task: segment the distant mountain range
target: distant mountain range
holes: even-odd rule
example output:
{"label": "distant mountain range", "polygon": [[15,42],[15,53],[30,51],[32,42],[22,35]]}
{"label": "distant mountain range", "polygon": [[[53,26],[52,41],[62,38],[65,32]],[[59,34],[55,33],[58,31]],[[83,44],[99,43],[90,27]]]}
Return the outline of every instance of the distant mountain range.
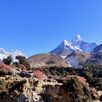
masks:
{"label": "distant mountain range", "polygon": [[[60,56],[68,62],[73,67],[77,67],[81,64],[86,62],[87,60],[91,63],[93,61],[91,61],[94,56],[94,59],[96,59],[96,57],[95,55],[99,52],[101,52],[102,54],[102,45],[98,45],[97,43],[90,43],[83,40],[80,35],[77,35],[73,40],[69,41],[66,40],[62,41],[60,45],[50,52],[50,53],[55,54]],[[94,52],[94,55],[91,53]],[[99,59],[99,58],[97,59],[98,61]]]}
{"label": "distant mountain range", "polygon": [[[66,64],[61,65],[63,64],[61,62],[67,61],[68,65],[69,66],[76,67],[76,68],[82,65],[82,64],[87,62],[87,61],[91,63],[92,63],[92,58],[93,54],[92,53],[95,49],[96,54],[99,50],[100,49],[102,49],[102,45],[101,47],[96,43],[90,43],[83,40],[80,35],[77,35],[73,40],[69,41],[65,40],[60,43],[58,47],[57,47],[53,50],[48,53],[44,54],[35,55],[29,58],[28,59],[32,66],[33,64],[33,66],[36,65],[36,67],[39,66],[46,64],[45,62],[50,60],[55,62],[56,64],[57,62],[56,67],[57,65],[57,64],[61,66],[65,65]],[[59,61],[58,62],[59,58],[58,56],[62,57],[63,59],[63,61],[62,60],[62,59]],[[96,59],[95,56],[94,58]],[[55,55],[57,56],[54,56]]]}
{"label": "distant mountain range", "polygon": [[[57,47],[53,50],[49,52],[44,54],[40,54],[34,55],[28,58],[28,62],[29,61],[31,65],[38,67],[42,66],[46,66],[48,65],[47,62],[49,62],[50,60],[50,62],[54,61],[53,66],[58,64],[58,66],[67,66],[78,67],[83,63],[89,62],[87,63],[101,64],[102,66],[102,44],[98,45],[97,43],[90,43],[83,40],[80,35],[77,35],[73,40],[69,41],[65,40],[60,43],[58,47]],[[12,56],[14,61],[16,61],[15,57],[19,55],[25,56],[24,55],[21,51],[14,51],[8,52],[1,48],[0,49],[0,60],[4,60],[2,59],[7,58],[7,56],[11,55]]]}
{"label": "distant mountain range", "polygon": [[71,53],[74,51],[81,51],[87,53],[88,53],[92,52],[94,48],[98,46],[98,44],[94,43],[89,43],[83,40],[82,39],[80,36],[81,35],[79,35],[75,36],[75,37],[72,41],[68,41],[66,40],[62,41],[62,43],[60,45],[50,52],[50,53],[54,53],[63,57],[64,58],[65,58]]}
{"label": "distant mountain range", "polygon": [[0,60],[4,60],[2,59],[6,58],[11,55],[14,61],[16,61],[15,57],[19,55],[25,56],[24,55],[21,51],[18,50],[9,52],[6,51],[2,48],[0,48]]}

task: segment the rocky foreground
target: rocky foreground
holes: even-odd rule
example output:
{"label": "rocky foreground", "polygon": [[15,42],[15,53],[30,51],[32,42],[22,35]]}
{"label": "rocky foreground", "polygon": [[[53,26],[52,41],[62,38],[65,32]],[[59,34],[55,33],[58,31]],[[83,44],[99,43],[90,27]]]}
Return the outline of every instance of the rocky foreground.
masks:
{"label": "rocky foreground", "polygon": [[[87,81],[85,78],[78,75],[71,75],[68,70],[69,69],[63,69],[63,70],[60,68],[56,70],[54,68],[44,69],[36,68],[38,69],[26,70],[22,70],[22,68],[18,67],[4,65],[0,66],[0,76],[1,74],[0,81],[0,102],[97,102],[97,101],[101,102],[102,100],[102,93],[101,91],[97,91],[94,87],[90,87],[89,83],[87,83]],[[63,76],[63,71],[66,74],[64,75]],[[72,72],[71,70],[70,72]],[[60,75],[59,73],[60,71]]]}
{"label": "rocky foreground", "polygon": [[[102,100],[102,92],[101,88],[102,86],[99,86],[99,87],[95,84],[97,86],[93,86],[95,85],[89,83],[89,77],[87,76],[88,78],[81,76],[82,73],[79,74],[79,70],[74,70],[70,68],[58,68],[54,67],[50,68],[43,68],[45,69],[37,68],[27,69],[22,65],[16,66],[14,65],[10,66],[2,63],[1,65],[0,63],[0,102],[101,102]],[[81,68],[80,71],[84,72],[83,71]],[[83,75],[85,76],[86,74],[84,73]],[[86,69],[84,70],[85,72],[86,70]],[[101,85],[102,85],[102,83],[100,84]]]}

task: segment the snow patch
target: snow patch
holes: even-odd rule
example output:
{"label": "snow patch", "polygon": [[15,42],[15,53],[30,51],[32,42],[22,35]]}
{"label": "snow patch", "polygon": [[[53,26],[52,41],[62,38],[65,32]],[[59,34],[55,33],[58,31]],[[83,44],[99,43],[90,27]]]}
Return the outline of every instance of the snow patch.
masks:
{"label": "snow patch", "polygon": [[13,62],[18,62],[18,59],[17,61],[15,57],[20,55],[21,56],[25,56],[22,52],[18,50],[9,52],[7,52],[2,48],[0,48],[0,60],[4,60],[2,59],[9,57],[7,56],[12,56],[13,60]]}

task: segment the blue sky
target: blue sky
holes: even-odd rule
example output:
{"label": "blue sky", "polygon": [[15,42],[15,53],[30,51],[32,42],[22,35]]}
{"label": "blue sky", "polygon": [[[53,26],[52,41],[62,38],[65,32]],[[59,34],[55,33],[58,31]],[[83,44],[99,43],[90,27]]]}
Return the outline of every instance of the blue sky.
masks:
{"label": "blue sky", "polygon": [[0,3],[0,47],[1,47],[9,51],[13,49],[18,49],[22,51],[28,55],[32,55],[33,54],[47,52],[55,48],[61,41],[65,39],[69,40],[73,38],[75,35],[80,34],[86,41],[93,42],[102,43],[102,0],[1,0]]}

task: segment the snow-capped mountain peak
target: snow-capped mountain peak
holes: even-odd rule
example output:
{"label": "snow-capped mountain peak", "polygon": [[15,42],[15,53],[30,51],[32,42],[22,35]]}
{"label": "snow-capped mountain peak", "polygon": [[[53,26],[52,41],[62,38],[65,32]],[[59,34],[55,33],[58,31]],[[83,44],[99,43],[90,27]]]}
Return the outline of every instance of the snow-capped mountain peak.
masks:
{"label": "snow-capped mountain peak", "polygon": [[64,40],[63,42],[66,47],[69,43],[67,40]]}
{"label": "snow-capped mountain peak", "polygon": [[89,52],[93,51],[93,49],[99,44],[94,43],[90,43],[83,40],[80,35],[77,35],[71,42],[72,45],[77,47],[83,51],[84,52],[91,53]]}
{"label": "snow-capped mountain peak", "polygon": [[75,38],[75,39],[79,39],[82,40],[81,36],[80,35],[76,35]]}
{"label": "snow-capped mountain peak", "polygon": [[14,62],[16,60],[15,57],[19,55],[24,56],[25,56],[21,51],[17,50],[9,52],[6,51],[2,48],[0,48],[0,60],[4,60],[2,59],[9,57],[7,56],[12,56]]}
{"label": "snow-capped mountain peak", "polygon": [[69,44],[70,43],[66,40],[63,41],[63,42],[65,46],[68,46]]}
{"label": "snow-capped mountain peak", "polygon": [[73,45],[69,42],[66,40],[65,39],[62,43],[62,45],[66,47],[71,47],[69,48],[74,49]]}
{"label": "snow-capped mountain peak", "polygon": [[80,35],[76,35],[72,41],[70,42],[77,42],[82,41],[82,37]]}
{"label": "snow-capped mountain peak", "polygon": [[53,53],[59,55],[64,58],[68,57],[66,56],[68,55],[74,51],[75,50],[83,51],[77,47],[72,45],[71,42],[70,42],[66,40],[62,41],[62,42],[57,48],[50,52],[51,53]]}
{"label": "snow-capped mountain peak", "polygon": [[70,48],[73,50],[77,50],[81,51],[82,50],[77,47],[72,45],[71,42],[66,41],[68,40],[65,40],[62,42],[62,46]]}
{"label": "snow-capped mountain peak", "polygon": [[91,53],[89,52],[93,51],[93,49],[98,45],[95,43],[89,43],[83,40],[81,36],[80,35],[76,35],[74,39],[73,40],[69,42],[70,41],[65,40],[56,48],[52,51],[49,53],[53,53],[61,56],[64,56],[64,58],[73,51],[78,51],[76,50],[81,51],[88,53]]}

